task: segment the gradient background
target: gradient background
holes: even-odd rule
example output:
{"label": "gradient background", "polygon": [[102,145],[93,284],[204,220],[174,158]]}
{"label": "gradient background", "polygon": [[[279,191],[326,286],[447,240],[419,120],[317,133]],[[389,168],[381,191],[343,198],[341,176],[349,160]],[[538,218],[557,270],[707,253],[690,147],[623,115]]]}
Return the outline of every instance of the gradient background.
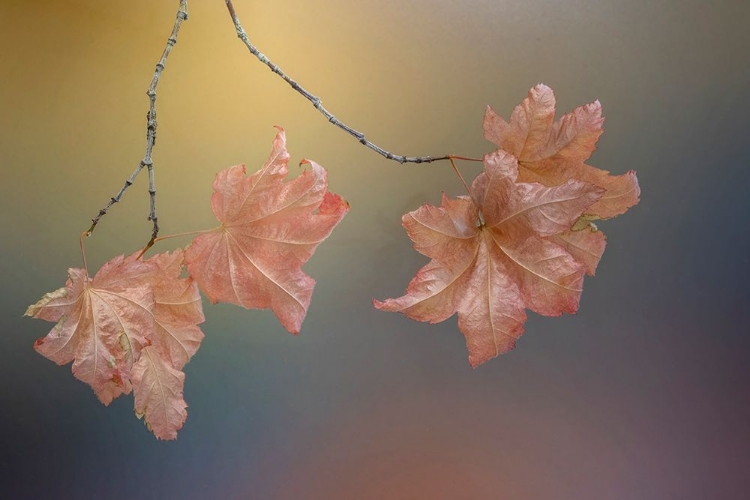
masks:
{"label": "gradient background", "polygon": [[[36,354],[31,345],[53,325],[21,317],[27,306],[65,282],[66,268],[81,266],[77,236],[143,157],[148,84],[173,22],[177,1],[1,1],[0,6],[0,252],[0,398],[0,494],[3,498],[431,499],[747,499],[750,465],[750,259],[750,57],[750,3],[742,1],[577,0],[573,1],[509,0],[234,1],[252,41],[339,117],[393,153],[412,155],[458,154],[479,156],[493,148],[482,137],[481,120],[486,103],[506,117],[534,83],[543,82],[555,88],[560,113],[598,98],[604,105],[606,130],[590,163],[618,174],[635,168],[643,188],[641,203],[623,217],[601,224],[610,242],[595,278],[587,278],[579,314],[556,319],[531,316],[517,349],[472,371],[454,318],[436,326],[373,310],[370,299],[398,296],[425,259],[414,251],[399,221],[403,212],[463,191],[448,163],[403,166],[384,160],[329,124],[303,99],[249,55],[236,38],[222,1],[194,1],[158,89],[158,141],[155,151],[159,219],[164,235],[216,225],[208,205],[213,177],[219,169],[244,161],[254,170],[267,158],[276,124],[286,127],[294,165],[305,155],[329,169],[331,190],[349,199],[353,209],[305,268],[319,283],[300,336],[286,334],[270,312],[206,304],[205,342],[186,369],[189,417],[176,442],[158,442],[132,414],[132,397],[122,397],[106,408],[71,373]],[[86,243],[90,268],[144,245],[149,233],[145,172]],[[464,175],[474,177],[478,166],[463,163]],[[184,243],[162,242],[159,251]]]}

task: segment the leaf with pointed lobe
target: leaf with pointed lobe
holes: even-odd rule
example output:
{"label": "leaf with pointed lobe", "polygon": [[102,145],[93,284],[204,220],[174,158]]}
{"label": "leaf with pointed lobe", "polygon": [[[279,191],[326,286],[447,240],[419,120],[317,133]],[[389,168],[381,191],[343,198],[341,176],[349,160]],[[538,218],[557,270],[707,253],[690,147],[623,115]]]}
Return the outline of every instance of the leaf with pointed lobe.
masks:
{"label": "leaf with pointed lobe", "polygon": [[625,174],[613,176],[606,171],[589,166],[585,162],[596,148],[596,143],[602,132],[603,119],[599,100],[579,107],[555,121],[555,96],[550,88],[541,84],[531,88],[526,99],[514,109],[508,123],[488,105],[483,124],[485,138],[516,157],[519,163],[519,182],[538,182],[547,186],[558,186],[572,178],[605,188],[606,192],[598,201],[586,210],[585,214],[603,219],[622,214],[639,201],[640,190],[635,172],[631,171]]}
{"label": "leaf with pointed lobe", "polygon": [[548,237],[550,241],[562,247],[578,261],[584,265],[588,275],[593,276],[602,256],[606,246],[606,237],[602,232],[592,227],[588,227],[577,231],[573,230]]}
{"label": "leaf with pointed lobe", "polygon": [[116,257],[105,263],[92,279],[84,269],[70,269],[66,286],[48,294],[27,310],[26,315],[58,323],[49,334],[35,343],[35,349],[43,355],[61,365],[73,361],[73,375],[91,386],[101,402],[107,405],[117,396],[135,391],[136,414],[145,416],[147,424],[159,439],[173,439],[186,418],[185,404],[181,394],[185,376],[180,370],[198,348],[203,334],[196,325],[204,320],[198,288],[192,279],[180,277],[183,260],[183,250],[158,254],[145,261],[136,258],[138,254]]}
{"label": "leaf with pointed lobe", "polygon": [[349,204],[339,196],[328,192],[326,171],[314,161],[302,160],[311,167],[295,179],[287,181],[289,155],[286,149],[285,131],[279,128],[270,157],[262,168],[248,177],[244,165],[229,167],[216,176],[211,204],[214,213],[221,224],[215,229],[194,239],[186,251],[185,259],[188,271],[212,302],[226,302],[254,309],[271,309],[285,328],[294,334],[298,333],[309,306],[315,281],[301,270],[302,266],[348,211]]}
{"label": "leaf with pointed lobe", "polygon": [[173,367],[153,345],[144,349],[140,358],[134,367],[131,375],[134,388],[134,404],[136,415],[140,418],[145,416],[145,423],[158,439],[176,439],[178,430],[182,427],[187,417],[186,409],[187,405],[183,397],[183,389],[185,377],[183,372]]}
{"label": "leaf with pointed lobe", "polygon": [[205,335],[197,325],[205,320],[199,291],[197,285],[192,278],[180,278],[185,253],[180,248],[172,253],[166,252],[154,255],[147,262],[155,265],[155,271],[146,277],[153,290],[154,298],[153,317],[155,326],[151,345],[144,349],[131,374],[134,396],[134,406],[136,414],[139,418],[143,417],[147,426],[158,439],[176,439],[178,430],[182,428],[187,417],[186,404],[183,395],[185,376],[181,370],[198,349]]}
{"label": "leaf with pointed lobe", "polygon": [[166,252],[155,255],[147,260],[157,265],[158,272],[151,275],[150,280],[154,293],[154,304],[153,313],[156,325],[152,344],[163,358],[175,369],[181,369],[197,351],[205,335],[197,325],[205,321],[199,289],[192,277],[180,278],[185,251],[178,249],[171,253]]}
{"label": "leaf with pointed lobe", "polygon": [[106,405],[121,394],[130,392],[129,374],[142,349],[149,344],[154,328],[152,312],[154,301],[152,289],[147,283],[139,283],[139,277],[154,271],[153,264],[132,260],[119,256],[106,263],[94,277],[90,278],[84,269],[70,269],[66,286],[46,295],[38,302],[27,309],[26,315],[57,323],[47,336],[37,340],[34,347],[39,353],[60,365],[73,361],[72,370],[75,377],[90,385],[102,403]]}
{"label": "leaf with pointed lobe", "polygon": [[448,198],[444,194],[441,207],[425,205],[403,216],[403,223],[417,251],[433,259],[418,271],[402,297],[374,302],[375,307],[382,310],[400,312],[415,320],[436,323],[457,313],[459,328],[466,338],[470,364],[476,366],[514,347],[523,330],[527,309],[550,316],[576,312],[579,303],[585,267],[561,246],[547,239],[568,231],[585,210],[603,196],[603,188],[573,179],[560,186],[548,187],[535,183],[517,182],[518,166],[513,156],[501,150],[484,156],[485,169],[471,184],[471,197]]}

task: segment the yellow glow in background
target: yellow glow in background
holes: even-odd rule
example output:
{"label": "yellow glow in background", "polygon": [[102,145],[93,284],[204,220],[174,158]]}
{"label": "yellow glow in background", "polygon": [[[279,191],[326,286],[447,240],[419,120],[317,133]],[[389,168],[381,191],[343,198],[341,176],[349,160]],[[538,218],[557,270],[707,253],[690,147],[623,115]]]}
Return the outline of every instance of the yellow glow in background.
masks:
{"label": "yellow glow in background", "polygon": [[[370,299],[398,296],[425,259],[414,251],[400,224],[401,214],[464,189],[447,163],[403,166],[383,159],[328,123],[311,105],[251,56],[239,41],[221,0],[194,0],[158,88],[158,140],[154,151],[158,214],[163,235],[212,227],[211,183],[218,170],[244,161],[252,172],[266,160],[277,124],[286,128],[293,173],[304,156],[328,169],[331,190],[347,198],[353,209],[304,269],[319,282],[299,338],[285,332],[270,312],[206,304],[205,341],[185,371],[189,417],[176,442],[160,443],[133,417],[131,396],[103,408],[85,385],[32,350],[32,343],[53,325],[20,317],[28,304],[64,284],[66,268],[81,266],[77,237],[143,158],[148,84],[173,22],[178,1],[4,1],[0,5],[0,284],[0,397],[0,498],[514,499],[745,498],[750,451],[747,350],[750,186],[748,16],[746,2],[556,1],[234,1],[251,41],[345,122],[394,154],[480,156],[492,147],[482,139],[481,118],[488,103],[506,118],[532,85],[543,81],[556,90],[559,114],[598,98],[604,103],[605,132],[590,163],[617,174],[636,169],[643,188],[642,203],[621,218],[601,224],[609,244],[596,278],[587,278],[580,313],[562,318],[531,317],[517,350],[471,371],[455,318],[435,326],[373,310]],[[85,243],[91,270],[115,255],[139,249],[150,236],[146,171]],[[188,243],[186,239],[159,243],[158,252]],[[462,163],[463,175],[472,179],[479,166]]]}

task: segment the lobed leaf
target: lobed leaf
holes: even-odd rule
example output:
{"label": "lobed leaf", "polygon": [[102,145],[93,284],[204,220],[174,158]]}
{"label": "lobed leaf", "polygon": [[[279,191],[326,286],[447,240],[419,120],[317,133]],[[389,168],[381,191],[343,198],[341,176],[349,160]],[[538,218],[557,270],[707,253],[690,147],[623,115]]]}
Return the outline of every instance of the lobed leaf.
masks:
{"label": "lobed leaf", "polygon": [[501,150],[484,156],[485,169],[472,183],[471,196],[452,199],[444,196],[440,207],[425,205],[403,217],[403,223],[417,250],[432,260],[417,273],[402,297],[374,302],[375,307],[382,310],[400,312],[417,321],[440,322],[457,313],[459,328],[466,338],[470,364],[476,366],[514,347],[523,330],[527,308],[544,315],[553,316],[577,311],[585,267],[561,246],[548,239],[569,230],[582,213],[603,195],[603,188],[573,179],[561,186],[549,187],[536,183],[516,182],[518,168],[515,157]]}
{"label": "lobed leaf", "polygon": [[[184,375],[180,370],[197,350],[204,335],[197,325],[204,320],[198,289],[193,280],[180,278],[184,252],[160,253],[145,261],[136,259],[136,254],[116,257],[105,263],[92,280],[84,269],[70,269],[66,286],[48,294],[26,311],[26,315],[57,323],[47,336],[36,341],[35,348],[39,353],[60,365],[73,361],[72,370],[75,377],[90,385],[101,402],[106,405],[118,396],[135,391],[135,413],[146,416],[146,422],[159,439],[174,439],[186,418],[182,389]],[[157,395],[154,384],[170,388]]]}
{"label": "lobed leaf", "polygon": [[348,211],[349,204],[339,196],[328,192],[326,171],[315,162],[303,160],[311,167],[294,180],[286,181],[288,159],[284,129],[279,128],[270,156],[264,167],[248,177],[244,165],[230,167],[220,172],[215,179],[211,205],[221,226],[196,238],[187,249],[185,259],[188,271],[212,302],[226,302],[254,309],[271,309],[286,329],[294,334],[298,333],[309,306],[315,281],[301,270],[302,266]]}
{"label": "lobed leaf", "polygon": [[604,219],[624,213],[629,208],[638,203],[640,190],[636,176],[633,171],[617,176],[585,164],[595,149],[597,140],[603,132],[603,121],[601,105],[598,101],[579,107],[555,121],[555,98],[552,89],[541,83],[531,89],[526,99],[514,109],[508,123],[491,108],[487,106],[483,124],[485,138],[517,158],[519,166],[518,180],[522,182],[538,182],[548,186],[558,186],[572,178],[593,184],[607,190],[600,200],[588,208],[584,214]]}
{"label": "lobed leaf", "polygon": [[483,157],[484,169],[472,183],[469,196],[452,200],[444,197],[440,207],[425,205],[403,217],[403,222],[416,250],[432,259],[413,278],[402,297],[373,302],[378,309],[402,313],[415,320],[436,323],[458,313],[458,326],[466,338],[470,364],[476,366],[514,347],[526,320],[525,308],[546,316],[577,312],[585,273],[593,276],[606,246],[605,236],[591,224],[591,220],[616,216],[637,203],[640,191],[635,172],[615,177],[584,163],[590,156],[602,131],[601,104],[597,101],[581,107],[555,121],[555,98],[550,87],[536,85],[515,109],[508,123],[488,106],[483,121],[484,137],[502,148]]}

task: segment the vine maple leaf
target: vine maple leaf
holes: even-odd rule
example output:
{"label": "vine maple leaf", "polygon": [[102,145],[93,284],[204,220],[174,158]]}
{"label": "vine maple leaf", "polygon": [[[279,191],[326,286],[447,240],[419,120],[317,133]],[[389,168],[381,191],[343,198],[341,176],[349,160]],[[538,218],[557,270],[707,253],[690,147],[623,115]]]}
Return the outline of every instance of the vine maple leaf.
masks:
{"label": "vine maple leaf", "polygon": [[[145,261],[137,259],[135,254],[125,257],[121,255],[110,260],[91,279],[85,269],[69,269],[66,286],[47,294],[38,302],[27,309],[26,315],[57,323],[47,336],[36,341],[34,347],[39,353],[60,365],[73,361],[72,370],[75,377],[90,385],[101,402],[106,405],[121,394],[129,394],[134,388],[136,414],[145,415],[147,424],[159,439],[173,439],[185,420],[185,404],[182,398],[183,374],[179,371],[198,348],[203,334],[196,325],[204,320],[197,287],[191,280],[179,278],[183,255],[181,250],[171,254],[159,254]],[[182,350],[173,346],[180,343]],[[155,389],[162,393],[153,395]]]}
{"label": "vine maple leaf", "polygon": [[46,295],[38,302],[27,309],[26,315],[58,323],[47,336],[36,341],[34,347],[39,353],[60,365],[73,361],[72,370],[75,377],[90,385],[101,402],[106,405],[121,394],[128,394],[131,390],[129,374],[143,347],[149,344],[154,329],[152,311],[154,303],[153,292],[150,285],[142,281],[142,277],[155,271],[154,264],[118,256],[103,265],[92,280],[84,269],[69,268],[66,286]]}
{"label": "vine maple leaf", "polygon": [[197,351],[204,336],[197,324],[204,322],[200,293],[193,278],[180,278],[184,256],[183,250],[177,250],[171,254],[167,252],[155,255],[146,261],[157,265],[157,271],[147,276],[154,293],[153,317],[155,326],[151,345],[144,348],[131,373],[133,387],[135,412],[138,417],[144,417],[148,427],[159,439],[174,439],[187,418],[186,403],[183,397],[185,375],[181,369]]}
{"label": "vine maple leaf", "polygon": [[198,325],[204,321],[201,298],[197,285],[192,277],[180,278],[185,251],[178,249],[171,253],[166,252],[155,255],[146,261],[155,264],[159,271],[148,276],[154,292],[154,306],[153,311],[155,326],[152,344],[174,369],[181,369],[197,351],[204,336]]}
{"label": "vine maple leaf", "polygon": [[603,132],[603,120],[601,106],[598,100],[577,108],[555,121],[555,98],[552,89],[540,83],[530,90],[527,97],[513,110],[509,124],[488,105],[483,124],[485,138],[516,157],[519,164],[519,182],[538,182],[548,186],[555,186],[573,178],[599,186],[606,190],[603,196],[583,213],[587,219],[607,219],[623,213],[639,201],[640,190],[635,172],[614,176],[603,170],[584,164],[596,148],[596,143]]}
{"label": "vine maple leaf", "polygon": [[221,223],[219,227],[194,239],[186,251],[186,268],[212,302],[226,302],[254,309],[270,308],[288,331],[297,334],[308,309],[315,281],[301,270],[302,266],[348,211],[349,204],[339,196],[327,191],[326,171],[314,161],[302,160],[311,167],[293,180],[285,181],[289,159],[284,129],[277,127],[279,131],[274,140],[270,157],[262,168],[248,178],[244,165],[232,166],[218,173],[213,185],[212,210]]}
{"label": "vine maple leaf", "polygon": [[145,421],[148,427],[158,439],[176,439],[178,430],[183,426],[187,416],[186,409],[187,405],[183,397],[183,391],[185,376],[183,372],[171,366],[154,346],[149,346],[144,349],[138,362],[133,368],[132,375],[134,386],[135,414],[140,418],[145,416]]}
{"label": "vine maple leaf", "polygon": [[547,237],[548,240],[563,247],[569,253],[579,262],[584,265],[587,274],[593,276],[605,249],[606,245],[606,239],[603,233],[599,230],[589,225],[590,226],[577,230],[567,231],[563,233]]}
{"label": "vine maple leaf", "polygon": [[500,150],[484,156],[485,170],[474,181],[470,189],[471,196],[451,199],[444,195],[441,206],[425,205],[403,217],[402,221],[417,251],[433,259],[418,271],[402,297],[373,303],[380,310],[400,312],[415,320],[438,323],[458,312],[458,326],[466,338],[470,364],[474,367],[514,347],[523,330],[527,308],[542,315],[553,316],[577,311],[586,265],[578,262],[565,247],[555,243],[549,238],[565,235],[582,213],[602,197],[604,189],[572,178],[559,186],[548,187],[538,183],[517,183],[518,167],[515,157]]}

